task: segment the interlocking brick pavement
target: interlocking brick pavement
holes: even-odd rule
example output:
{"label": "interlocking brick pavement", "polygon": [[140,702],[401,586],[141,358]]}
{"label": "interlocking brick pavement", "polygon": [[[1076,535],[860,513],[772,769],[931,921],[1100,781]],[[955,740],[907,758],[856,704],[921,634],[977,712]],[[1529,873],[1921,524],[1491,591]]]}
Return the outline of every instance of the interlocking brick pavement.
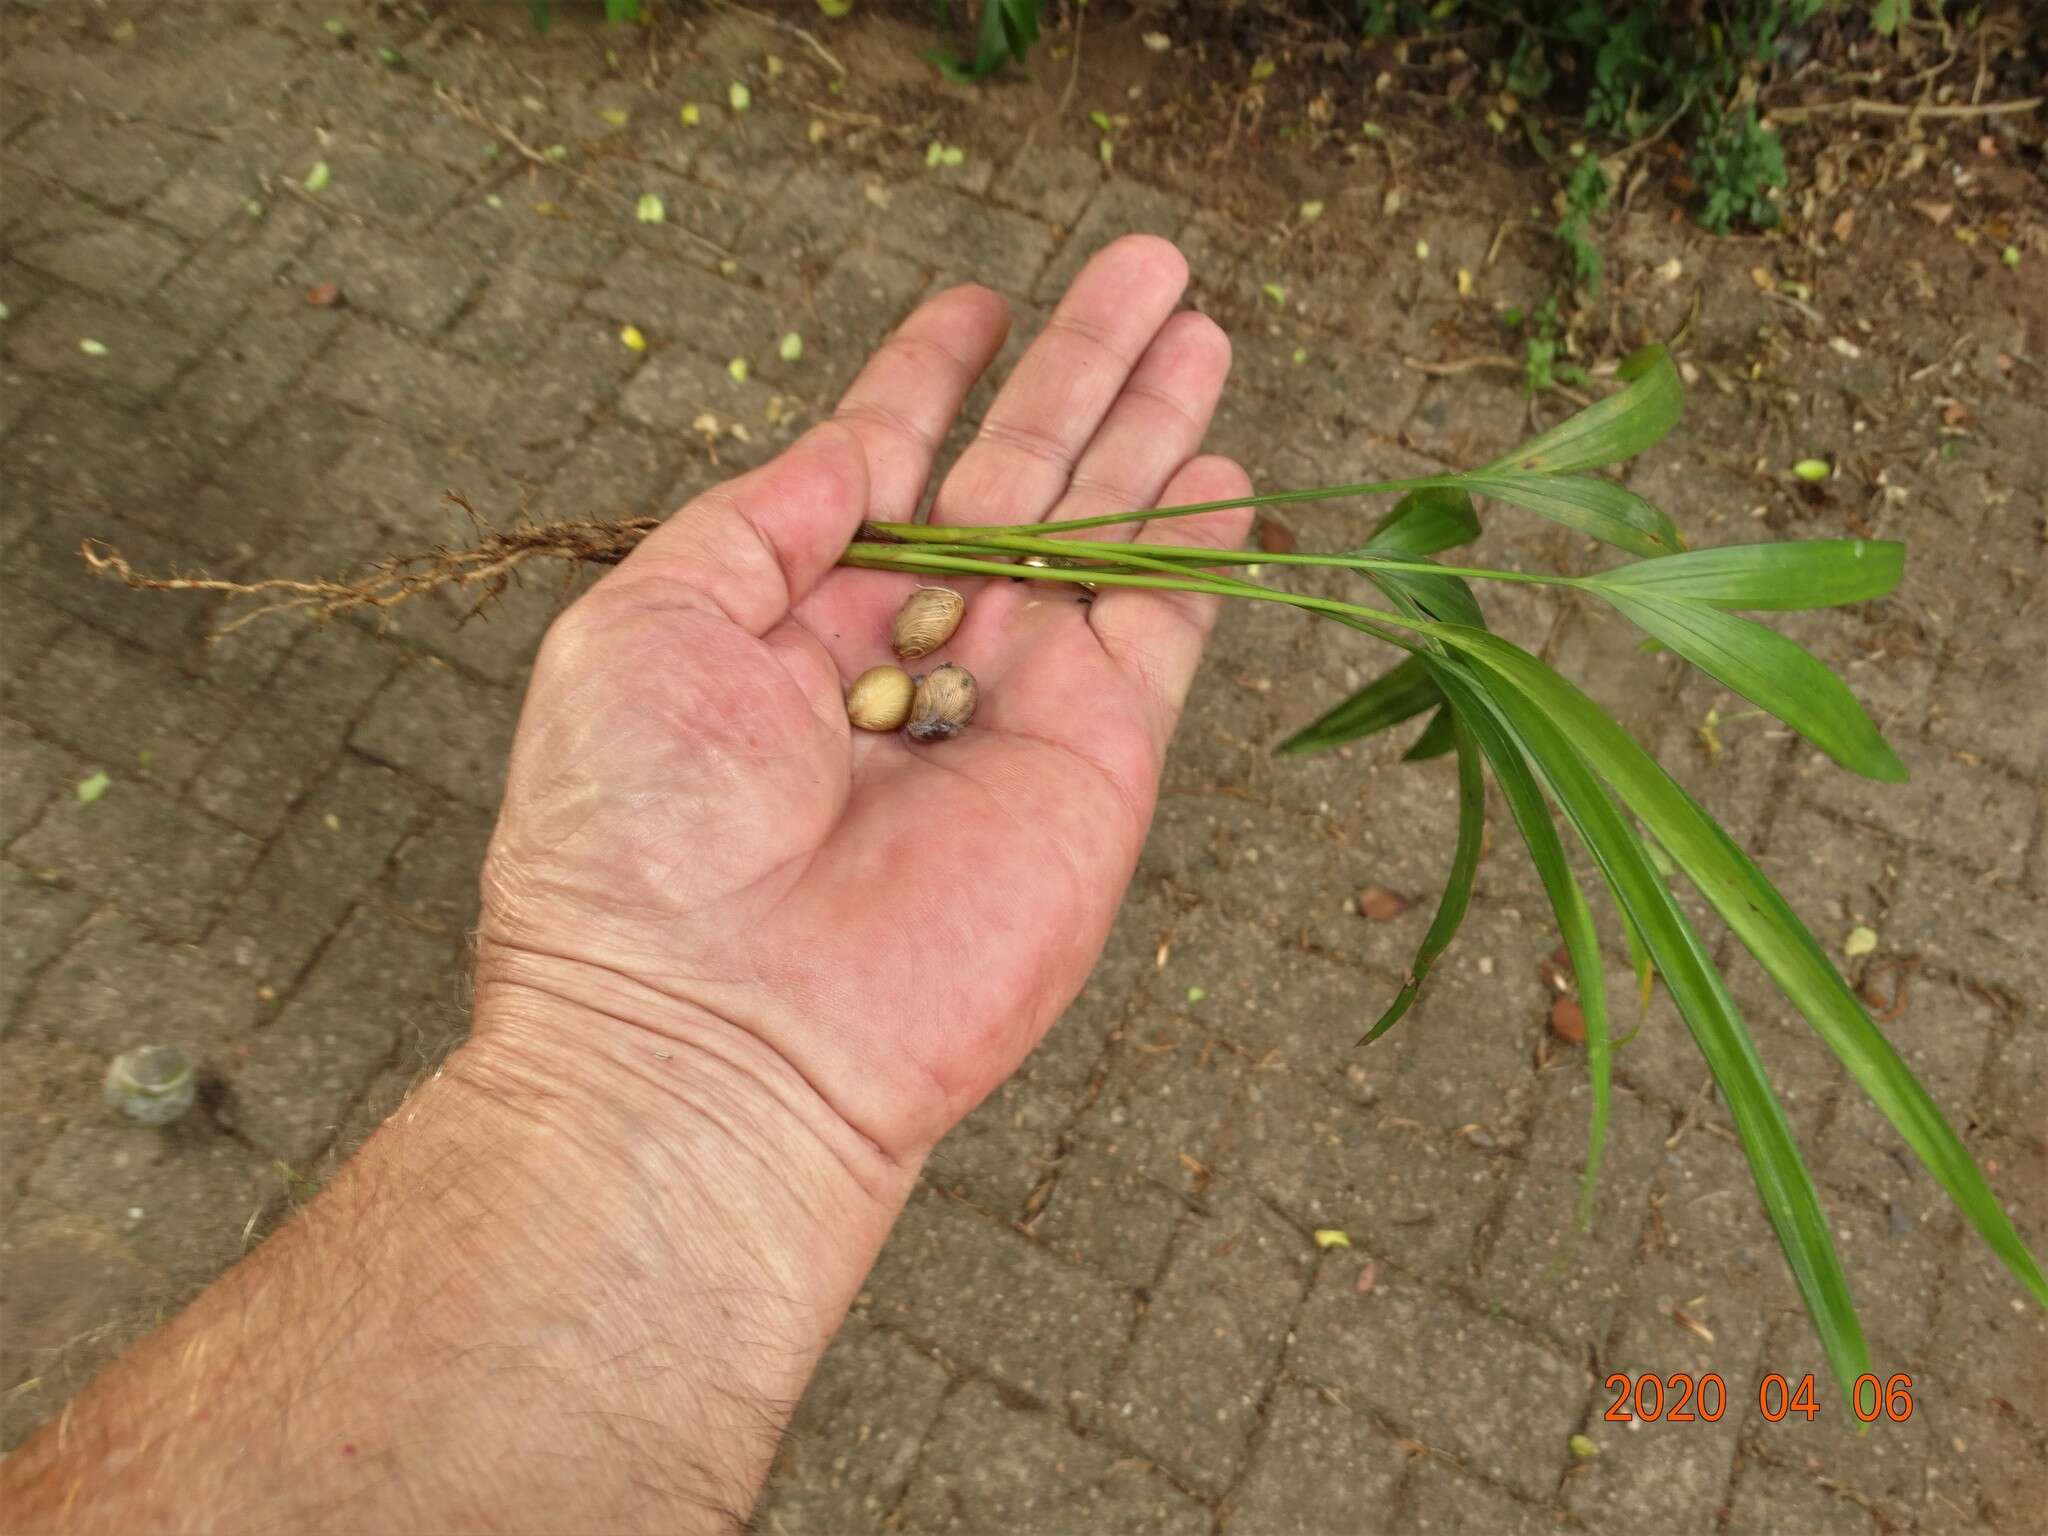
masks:
{"label": "interlocking brick pavement", "polygon": [[[1550,193],[1541,176],[1466,160],[1426,191],[1382,154],[1328,162],[1290,146],[1177,162],[1128,139],[1107,172],[1089,130],[1054,114],[1061,78],[961,92],[929,85],[923,27],[864,11],[831,34],[848,77],[753,12],[679,12],[649,34],[653,66],[609,69],[589,17],[536,39],[518,7],[356,8],[344,49],[311,5],[12,6],[0,19],[0,1032],[2,1434],[12,1444],[114,1350],[270,1229],[458,1038],[478,875],[527,666],[561,594],[542,577],[475,621],[450,602],[314,630],[271,619],[209,643],[218,603],[138,596],[82,573],[78,541],[102,536],[145,566],[317,575],[461,534],[449,488],[492,517],[653,511],[768,455],[825,412],[878,338],[925,293],[974,279],[1012,298],[1011,364],[1087,255],[1132,228],[1175,237],[1237,363],[1212,439],[1267,485],[1416,475],[1492,456],[1528,428],[1531,403],[1500,373],[1429,376],[1408,364],[1499,349],[1488,306],[1541,303],[1551,255],[1518,218]],[[1465,931],[1400,1032],[1352,1053],[1427,924],[1455,813],[1448,764],[1400,765],[1398,739],[1276,762],[1268,749],[1384,664],[1299,612],[1247,604],[1225,615],[1184,719],[1138,879],[1090,986],[1031,1062],[945,1143],[800,1410],[757,1517],[762,1530],[1366,1532],[2027,1531],[2046,1493],[2048,1331],[1808,1030],[1746,961],[1729,976],[1830,1208],[1881,1367],[1915,1375],[1916,1419],[1866,1436],[1758,1415],[1756,1378],[1819,1369],[1815,1348],[1707,1073],[1661,992],[1618,1057],[1614,1127],[1589,1229],[1575,1225],[1588,1096],[1578,1053],[1548,1034],[1544,899],[1500,822]],[[2005,277],[1964,249],[1909,253],[1942,289],[1938,324],[1907,305],[1851,360],[1756,293],[1753,253],[1641,208],[1612,218],[1609,273],[1648,332],[1676,330],[1690,291],[1636,280],[1676,256],[1703,292],[1687,421],[1628,477],[1702,544],[1875,531],[1912,547],[1897,598],[1782,624],[1850,679],[1914,772],[1909,786],[1864,785],[1583,601],[1524,586],[1487,594],[1497,624],[1616,708],[1761,861],[1831,949],[1867,925],[1879,947],[1845,965],[2042,1250],[2048,1096],[2037,945],[2048,911],[2044,735],[2025,701],[2043,646],[2043,408],[2027,394]],[[176,1038],[201,1061],[203,1109],[169,1132],[122,1126],[97,1105],[105,1057],[145,1038]],[[1712,1369],[1731,1393],[1720,1422],[1625,1429],[1603,1422],[1605,1373]],[[1473,559],[1537,572],[1591,569],[1592,547],[1500,515]],[[1308,547],[1357,543],[1381,508],[1341,502],[1269,513]],[[1825,503],[1794,496],[1775,464],[1854,441]],[[1935,388],[1967,400],[1974,432],[1916,427]],[[1739,385],[1768,326],[1784,398]],[[1359,913],[1367,883],[1412,903],[1384,924]],[[923,164],[932,137],[967,149],[959,168]],[[1089,52],[1120,46],[1114,18],[1089,24]],[[1815,297],[1854,329],[1862,295]],[[1618,1016],[1634,984],[1611,934]]]}
{"label": "interlocking brick pavement", "polygon": [[1139,1459],[1123,1456],[1101,1441],[1080,1438],[1056,1419],[1009,1400],[992,1384],[971,1380],[949,1399],[925,1444],[910,1488],[893,1516],[899,1529],[916,1532],[1113,1530],[1195,1536],[1212,1528],[1212,1512]]}

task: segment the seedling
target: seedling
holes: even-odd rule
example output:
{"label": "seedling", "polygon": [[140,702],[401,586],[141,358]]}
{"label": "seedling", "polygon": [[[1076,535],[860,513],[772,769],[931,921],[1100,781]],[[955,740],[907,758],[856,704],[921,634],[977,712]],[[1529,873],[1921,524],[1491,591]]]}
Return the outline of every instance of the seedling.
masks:
{"label": "seedling", "polygon": [[[1680,417],[1683,385],[1668,351],[1652,345],[1623,363],[1624,388],[1482,468],[1466,473],[1318,488],[1061,522],[982,528],[877,523],[864,529],[843,562],[940,579],[978,575],[1189,591],[1298,606],[1404,652],[1398,664],[1280,745],[1282,754],[1318,752],[1430,714],[1409,758],[1456,753],[1461,818],[1445,890],[1402,985],[1360,1044],[1396,1028],[1462,924],[1480,857],[1488,771],[1507,804],[1551,903],[1578,988],[1593,1101],[1579,1219],[1589,1219],[1610,1110],[1613,1040],[1592,908],[1569,864],[1553,807],[1590,854],[1632,954],[1641,1004],[1660,975],[1727,1103],[1765,1208],[1843,1392],[1872,1367],[1823,1206],[1741,1016],[1665,871],[1676,871],[1704,896],[1871,1097],[1997,1255],[2044,1306],[2048,1281],[1948,1120],[1873,1022],[1818,940],[1736,842],[1590,697],[1540,661],[1489,631],[1471,582],[1498,581],[1566,586],[1599,597],[1663,646],[1778,718],[1848,770],[1886,783],[1907,773],[1847,687],[1811,653],[1739,611],[1785,611],[1861,602],[1892,592],[1902,574],[1904,547],[1893,541],[1834,539],[1689,550],[1671,520],[1631,490],[1584,472],[1630,459],[1663,438]],[[1245,552],[1073,540],[1080,532],[1208,511],[1375,494],[1401,497],[1363,547],[1335,554]],[[1443,565],[1431,558],[1478,536],[1474,495],[1548,518],[1635,558],[1582,578]],[[1251,563],[1345,569],[1379,591],[1382,607],[1287,592],[1228,573]]]}
{"label": "seedling", "polygon": [[[1566,857],[1566,831],[1587,849],[1633,959],[1639,1006],[1660,976],[1721,1091],[1789,1266],[1845,1396],[1872,1365],[1827,1218],[1744,1021],[1671,883],[1681,874],[1711,905],[1848,1069],[2027,1292],[2048,1306],[2048,1281],[1954,1129],[1869,1016],[1823,946],[1724,829],[1581,689],[1489,629],[1471,583],[1492,581],[1565,586],[1601,599],[1671,651],[1788,725],[1850,772],[1893,783],[1907,773],[1847,687],[1811,653],[1740,612],[1807,609],[1866,601],[1891,593],[1902,575],[1903,545],[1861,538],[1690,549],[1667,516],[1621,484],[1587,473],[1632,458],[1665,437],[1682,413],[1682,381],[1667,348],[1653,344],[1622,363],[1622,388],[1496,460],[1469,472],[1277,492],[1244,499],[998,527],[865,523],[840,563],[950,584],[978,577],[1179,591],[1296,606],[1398,650],[1398,663],[1277,746],[1286,755],[1324,751],[1428,714],[1409,759],[1455,754],[1460,818],[1445,889],[1401,987],[1358,1043],[1366,1045],[1400,1025],[1463,922],[1480,858],[1489,772],[1536,866],[1576,982],[1592,1099],[1579,1220],[1588,1221],[1608,1128],[1614,1043],[1592,904]],[[87,561],[140,587],[270,595],[270,607],[326,614],[396,605],[442,585],[495,593],[535,558],[613,565],[658,523],[639,519],[530,525],[488,534],[477,547],[385,561],[364,583],[139,576],[116,553],[87,543]],[[1216,510],[1385,494],[1400,498],[1363,546],[1327,554],[1106,543],[1073,535]],[[1456,567],[1433,559],[1479,535],[1474,496],[1547,518],[1631,558],[1589,576]],[[1344,570],[1379,594],[1370,604],[1292,592],[1233,573],[1249,566]]]}

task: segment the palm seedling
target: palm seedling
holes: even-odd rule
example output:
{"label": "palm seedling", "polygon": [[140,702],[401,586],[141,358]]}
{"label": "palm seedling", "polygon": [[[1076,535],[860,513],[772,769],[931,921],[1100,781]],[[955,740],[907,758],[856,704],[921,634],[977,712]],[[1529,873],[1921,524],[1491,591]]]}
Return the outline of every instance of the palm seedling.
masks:
{"label": "palm seedling", "polygon": [[[1624,387],[1488,465],[1465,473],[1279,492],[1239,502],[1163,508],[1061,522],[986,528],[868,524],[843,563],[935,577],[989,576],[1182,590],[1299,606],[1403,651],[1400,662],[1281,745],[1283,754],[1326,750],[1433,711],[1408,758],[1456,753],[1461,818],[1446,888],[1399,991],[1363,1038],[1369,1042],[1397,1026],[1462,922],[1480,858],[1488,771],[1505,800],[1548,895],[1580,992],[1593,1101],[1579,1219],[1587,1220],[1606,1133],[1614,1046],[1592,909],[1566,854],[1562,825],[1583,844],[1621,920],[1644,1006],[1661,975],[1730,1111],[1766,1210],[1839,1384],[1855,1403],[1876,1388],[1859,1320],[1819,1197],[1743,1020],[1670,880],[1682,875],[1713,907],[1880,1108],[1988,1244],[2039,1303],[2048,1304],[2048,1281],[1952,1126],[1874,1023],[1813,934],[1724,829],[1590,697],[1537,659],[1488,630],[1472,581],[1544,582],[1592,593],[1673,652],[1782,721],[1849,771],[1895,783],[1907,774],[1846,685],[1810,653],[1740,611],[1793,610],[1859,602],[1889,594],[1902,576],[1903,545],[1885,540],[1830,539],[1689,550],[1669,518],[1624,486],[1585,472],[1632,458],[1664,437],[1682,413],[1683,385],[1668,350],[1653,344],[1621,365]],[[1237,552],[1077,540],[1085,530],[1213,510],[1383,493],[1401,497],[1363,546],[1338,554]],[[1454,567],[1431,558],[1478,537],[1474,495],[1541,515],[1635,558],[1593,575],[1576,577]],[[1229,572],[1252,563],[1352,571],[1379,593],[1377,606],[1286,592]]]}
{"label": "palm seedling", "polygon": [[[1870,539],[1823,539],[1690,550],[1666,515],[1622,485],[1586,472],[1630,459],[1659,441],[1681,416],[1683,384],[1667,348],[1652,344],[1621,364],[1621,388],[1492,463],[1464,473],[1271,493],[1239,501],[1139,510],[1061,522],[989,527],[864,523],[840,563],[937,579],[987,577],[1175,590],[1298,606],[1403,651],[1401,661],[1280,746],[1288,754],[1325,750],[1432,712],[1408,758],[1456,753],[1460,820],[1446,888],[1401,988],[1363,1038],[1367,1043],[1397,1026],[1463,921],[1480,859],[1488,771],[1505,800],[1549,898],[1578,987],[1593,1100],[1579,1220],[1588,1221],[1607,1128],[1614,1046],[1592,907],[1566,856],[1566,830],[1582,843],[1621,921],[1643,1007],[1660,975],[1726,1102],[1770,1220],[1836,1377],[1853,1407],[1880,1389],[1826,1216],[1749,1032],[1671,882],[1682,876],[1705,898],[1855,1078],[2026,1291],[2048,1306],[2048,1281],[1953,1127],[1869,1016],[1822,946],[1729,834],[1584,691],[1488,629],[1471,582],[1532,582],[1576,588],[1606,602],[1663,646],[1785,723],[1850,772],[1898,782],[1906,772],[1845,684],[1803,648],[1741,612],[1829,607],[1882,597],[1902,576],[1903,545]],[[145,578],[89,543],[86,559],[140,587],[283,594],[272,607],[377,611],[441,586],[480,587],[489,598],[533,558],[616,564],[656,522],[642,518],[529,525],[487,535],[476,548],[387,560],[367,583]],[[1257,553],[1076,539],[1084,531],[1216,510],[1371,494],[1401,498],[1360,548],[1338,553]],[[1573,576],[1454,567],[1432,558],[1478,537],[1475,495],[1548,518],[1634,558],[1593,575]],[[1250,564],[1349,571],[1379,593],[1375,606],[1281,590],[1232,572]]]}

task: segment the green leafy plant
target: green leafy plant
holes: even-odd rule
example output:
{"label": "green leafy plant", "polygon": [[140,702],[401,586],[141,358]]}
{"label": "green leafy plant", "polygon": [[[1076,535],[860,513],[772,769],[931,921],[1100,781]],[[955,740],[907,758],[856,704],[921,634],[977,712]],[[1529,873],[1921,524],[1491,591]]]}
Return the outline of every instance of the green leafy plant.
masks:
{"label": "green leafy plant", "polygon": [[[1451,28],[1480,36],[1476,51],[1492,53],[1492,83],[1526,100],[1576,108],[1585,129],[1631,141],[1673,129],[1700,152],[1699,179],[1707,195],[1710,226],[1724,232],[1736,216],[1775,223],[1775,209],[1764,193],[1786,180],[1782,154],[1751,112],[1735,117],[1732,106],[1775,60],[1789,33],[1813,20],[1831,0],[1722,0],[1710,15],[1657,0],[1440,0],[1427,6],[1406,0],[1359,0],[1359,24],[1368,35],[1415,34]],[[1905,14],[1907,0],[1872,0],[1873,26],[1894,31]]]}
{"label": "green leafy plant", "polygon": [[[604,10],[607,21],[615,24],[636,22],[641,19],[645,0],[604,0]],[[551,28],[553,17],[553,0],[529,0],[529,14],[536,30],[544,34]]]}
{"label": "green leafy plant", "polygon": [[1752,107],[1740,115],[1725,115],[1699,139],[1693,162],[1695,173],[1707,196],[1699,215],[1702,225],[1716,233],[1726,233],[1738,217],[1759,228],[1772,228],[1780,221],[1777,206],[1769,199],[1769,191],[1786,183],[1786,168],[1781,146],[1775,134],[1760,124]]}
{"label": "green leafy plant", "polygon": [[[941,49],[924,54],[950,80],[964,84],[987,76],[1012,59],[1021,64],[1038,37],[1043,0],[980,0],[976,53],[972,59],[956,58]],[[934,0],[942,23],[951,22],[951,0]]]}
{"label": "green leafy plant", "polygon": [[[1889,541],[1838,539],[1689,550],[1669,518],[1624,486],[1589,473],[1642,453],[1667,433],[1682,412],[1682,384],[1667,349],[1652,345],[1622,365],[1623,388],[1491,463],[1465,473],[1271,493],[1241,501],[1128,512],[1063,522],[990,528],[866,524],[842,563],[871,569],[1167,589],[1296,606],[1403,651],[1400,662],[1277,747],[1285,755],[1320,751],[1430,715],[1408,758],[1457,754],[1460,821],[1444,893],[1402,988],[1364,1034],[1364,1044],[1398,1026],[1456,933],[1469,903],[1483,844],[1487,773],[1500,791],[1550,900],[1579,988],[1593,1096],[1580,1215],[1586,1221],[1606,1139],[1614,1046],[1593,909],[1565,854],[1567,832],[1586,848],[1634,959],[1641,1004],[1661,976],[1726,1102],[1767,1212],[1839,1384],[1853,1399],[1872,1366],[1827,1218],[1747,1028],[1672,882],[1681,874],[1711,905],[1871,1097],[1986,1242],[2036,1300],[2048,1306],[2048,1281],[1951,1125],[1872,1021],[1819,942],[1721,826],[1583,691],[1487,628],[1472,582],[1540,583],[1579,590],[1602,600],[1668,649],[1780,719],[1849,771],[1891,783],[1907,773],[1847,687],[1814,656],[1745,613],[1814,608],[1881,598],[1900,580],[1904,547]],[[1363,546],[1333,554],[1228,552],[1206,547],[1103,544],[1072,534],[1242,505],[1261,506],[1369,494],[1401,497]],[[1585,577],[1442,565],[1434,558],[1477,537],[1476,496],[1537,514],[1636,558]],[[1345,570],[1378,591],[1379,606],[1290,592],[1232,573],[1249,564]]]}
{"label": "green leafy plant", "polygon": [[1560,384],[1583,385],[1591,382],[1584,370],[1574,363],[1558,360],[1565,330],[1559,295],[1554,292],[1541,307],[1526,317],[1519,311],[1509,311],[1502,319],[1513,328],[1526,328],[1523,346],[1524,387],[1531,396],[1555,389]]}
{"label": "green leafy plant", "polygon": [[1592,220],[1607,207],[1612,184],[1597,158],[1586,154],[1575,163],[1565,183],[1565,210],[1555,232],[1567,258],[1573,280],[1590,293],[1598,293],[1604,274],[1604,262],[1598,246],[1588,233]]}

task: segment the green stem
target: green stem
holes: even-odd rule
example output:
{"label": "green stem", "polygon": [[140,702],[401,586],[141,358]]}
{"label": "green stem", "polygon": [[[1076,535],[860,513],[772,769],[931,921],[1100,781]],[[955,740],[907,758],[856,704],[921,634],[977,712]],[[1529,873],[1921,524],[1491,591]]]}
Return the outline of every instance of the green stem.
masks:
{"label": "green stem", "polygon": [[1280,591],[1233,578],[1193,576],[1177,570],[1170,574],[1029,566],[911,549],[899,544],[857,542],[848,546],[839,563],[851,567],[912,572],[949,571],[957,574],[1189,592],[1204,595],[1237,596],[1320,612],[1381,633],[1375,626],[1383,624],[1431,635],[1439,626],[1360,605]]}
{"label": "green stem", "polygon": [[[985,548],[1103,562],[1097,569],[1116,569],[1137,560],[1134,550],[1153,558],[1136,562],[1144,565],[1172,561],[1198,566],[1263,565],[1315,566],[1324,568],[1452,576],[1516,583],[1575,586],[1583,584],[1579,577],[1452,566],[1371,555],[1296,553],[1279,554],[1214,548],[1153,545],[1134,546],[1094,541],[1066,541],[1014,535],[999,540],[973,539],[963,541],[927,538],[911,541],[922,547],[957,554]],[[942,535],[948,530],[929,530]]]}
{"label": "green stem", "polygon": [[1435,488],[1465,489],[1469,476],[1443,475],[1410,479],[1360,483],[1280,492],[1170,507],[1126,511],[1093,517],[1029,524],[953,527],[897,523],[870,524],[880,534],[907,542],[975,542],[1056,530],[1081,530],[1224,510]]}

